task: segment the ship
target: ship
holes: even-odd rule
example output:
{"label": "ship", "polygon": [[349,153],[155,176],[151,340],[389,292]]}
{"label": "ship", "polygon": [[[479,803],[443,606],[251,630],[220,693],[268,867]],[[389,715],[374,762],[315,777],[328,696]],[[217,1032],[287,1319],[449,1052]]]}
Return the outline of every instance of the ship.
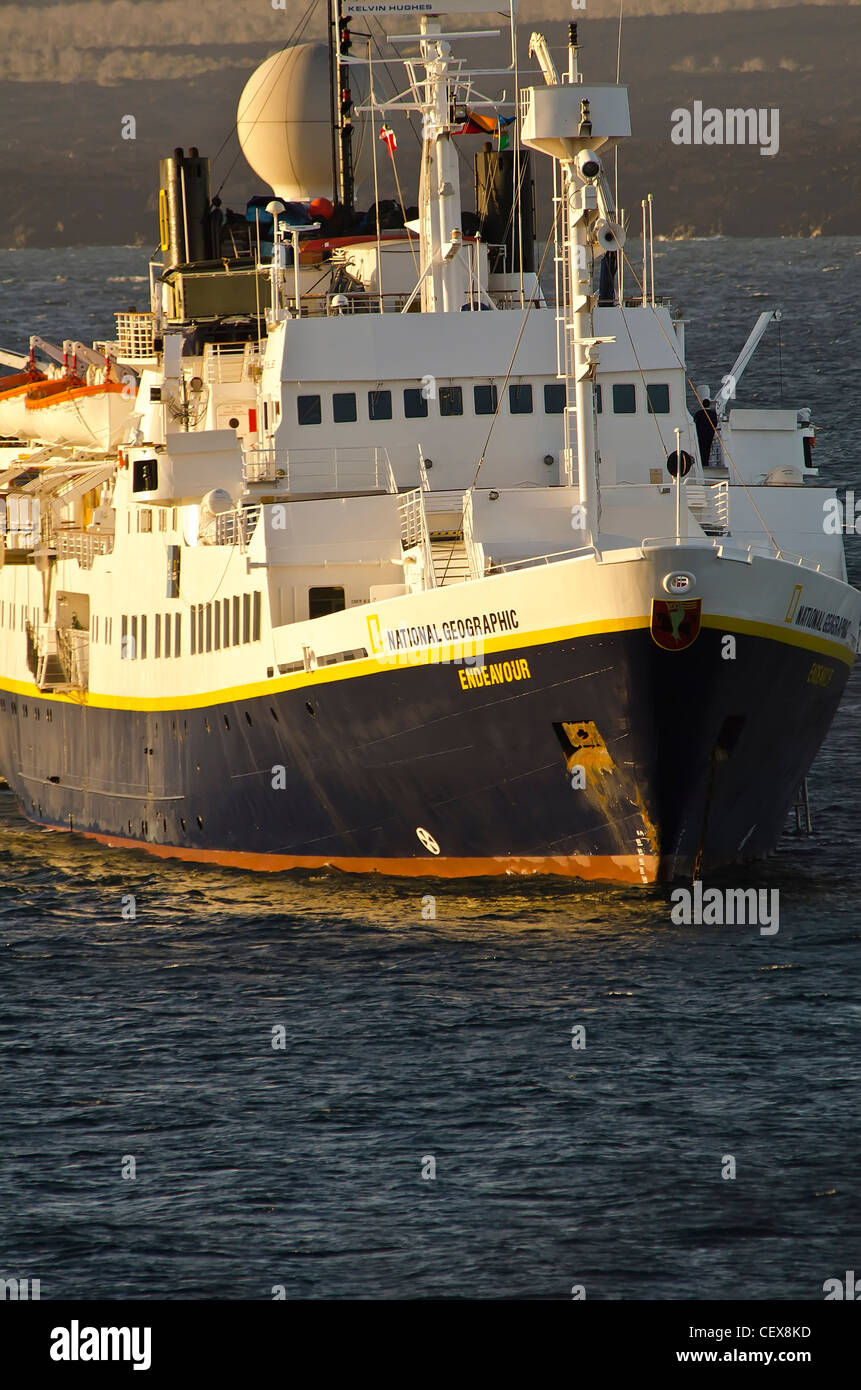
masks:
{"label": "ship", "polygon": [[[251,75],[239,104],[238,133],[248,163],[269,189],[235,213],[211,195],[209,162],[194,146],[162,159],[149,311],[119,311],[114,340],[2,353],[18,377],[0,403],[0,769],[30,822],[154,856],[261,871],[325,868],[417,878],[546,874],[635,886],[695,877],[770,855],[834,717],[858,650],[861,597],[847,581],[842,533],[822,523],[837,494],[818,481],[810,410],[739,408],[736,385],[780,308],[763,311],[716,393],[688,382],[682,313],[655,289],[650,218],[643,212],[642,265],[631,260],[613,172],[631,130],[627,87],[585,80],[576,25],[571,25],[561,73],[543,35],[530,37],[531,71],[470,69],[449,26],[466,1],[388,7],[415,31],[389,37],[406,70],[404,90],[385,100],[375,92],[373,61],[366,101],[353,100],[362,4],[332,0],[329,45],[301,44],[274,54]],[[416,205],[378,196],[409,122],[422,143]],[[352,140],[360,120],[374,149],[375,204],[356,209]],[[474,156],[475,212],[464,209],[457,143],[471,130],[492,136]],[[531,194],[538,160],[552,183],[546,240],[536,245]]]}

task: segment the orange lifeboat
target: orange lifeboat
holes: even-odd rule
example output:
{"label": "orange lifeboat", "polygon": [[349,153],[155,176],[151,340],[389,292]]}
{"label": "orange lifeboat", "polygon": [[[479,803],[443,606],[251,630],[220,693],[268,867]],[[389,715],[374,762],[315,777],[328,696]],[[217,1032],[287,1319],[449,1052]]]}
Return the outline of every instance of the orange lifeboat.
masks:
{"label": "orange lifeboat", "polygon": [[[24,396],[25,418],[23,430],[26,437],[108,450],[113,448],[125,437],[135,402],[134,395],[129,395],[122,384],[114,382],[87,385],[68,377],[52,383],[42,383]],[[59,389],[46,390],[49,385]]]}
{"label": "orange lifeboat", "polygon": [[37,369],[28,369],[0,378],[0,397],[13,390],[23,385],[34,385],[45,380],[45,375]]}
{"label": "orange lifeboat", "polygon": [[83,379],[73,374],[53,379],[44,379],[32,385],[32,389],[26,393],[27,405],[30,409],[30,402],[43,402],[47,397],[67,392],[75,388],[84,386]]}

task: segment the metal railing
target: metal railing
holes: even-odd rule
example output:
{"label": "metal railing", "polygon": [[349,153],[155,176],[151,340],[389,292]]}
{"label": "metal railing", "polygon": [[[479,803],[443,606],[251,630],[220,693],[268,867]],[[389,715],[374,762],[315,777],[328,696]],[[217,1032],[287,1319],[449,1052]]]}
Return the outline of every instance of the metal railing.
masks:
{"label": "metal railing", "polygon": [[464,494],[462,525],[464,546],[472,579],[479,579],[484,577],[486,569],[486,559],[483,545],[475,537],[473,512],[472,493],[468,492]]}
{"label": "metal railing", "polygon": [[107,533],[97,533],[80,530],[58,529],[50,535],[50,544],[60,558],[76,559],[83,569],[91,569],[96,556],[111,553],[114,547],[114,535]]}
{"label": "metal railing", "polygon": [[259,503],[251,506],[241,507],[216,515],[208,520],[201,528],[199,539],[202,545],[237,545],[244,551],[250,543],[258,524],[262,508]]}
{"label": "metal railing", "polygon": [[421,548],[423,564],[425,589],[435,587],[436,583],[433,554],[424,506],[425,495],[421,489],[413,489],[399,495],[399,507],[401,526],[401,536],[404,549]]}
{"label": "metal railing", "polygon": [[[407,293],[380,293],[374,290],[350,291],[343,296],[347,301],[346,306],[332,307],[333,295],[331,291],[321,294],[302,294],[299,303],[302,317],[320,317],[356,314],[377,314],[381,312],[388,313],[402,313],[409,297]],[[283,302],[290,314],[296,316],[296,300],[294,296],[288,296]]]}
{"label": "metal railing", "polygon": [[57,638],[57,655],[68,684],[83,689],[88,688],[89,674],[89,647],[90,641],[88,631],[71,628],[58,628],[56,632]]}
{"label": "metal railing", "polygon": [[371,446],[366,448],[300,449],[250,448],[244,455],[243,471],[246,484],[275,483],[287,493],[333,493],[337,495],[379,491],[395,494],[397,489],[388,453],[385,448]]}
{"label": "metal railing", "polygon": [[399,506],[401,533],[401,537],[404,548],[411,548],[421,545],[427,530],[422,499],[422,489],[413,489],[399,495]]}
{"label": "metal railing", "polygon": [[685,480],[683,495],[689,508],[703,529],[708,534],[726,535],[729,530],[730,504],[728,481],[724,480],[713,483],[692,483]]}
{"label": "metal railing", "polygon": [[506,573],[543,564],[548,565],[570,559],[584,557],[596,557],[598,553],[594,545],[580,548],[550,553],[543,555],[527,557],[520,560],[500,563],[492,562],[488,574]]}
{"label": "metal railing", "polygon": [[27,665],[40,689],[56,688],[64,685],[84,690],[88,689],[90,635],[87,629],[46,625],[35,626],[28,620],[25,624]]}
{"label": "metal railing", "polygon": [[148,358],[154,355],[155,318],[153,312],[117,312],[114,316],[116,320],[116,340],[120,355],[130,358]]}
{"label": "metal railing", "polygon": [[253,380],[258,362],[258,352],[255,344],[247,342],[205,343],[203,358],[203,377],[207,384],[229,384]]}

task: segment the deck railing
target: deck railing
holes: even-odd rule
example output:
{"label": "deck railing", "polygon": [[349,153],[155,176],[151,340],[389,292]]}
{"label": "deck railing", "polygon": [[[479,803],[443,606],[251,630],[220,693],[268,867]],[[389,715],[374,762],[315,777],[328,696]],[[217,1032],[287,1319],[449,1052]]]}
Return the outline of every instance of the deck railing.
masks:
{"label": "deck railing", "polygon": [[202,545],[238,545],[242,551],[248,548],[255,531],[262,511],[260,503],[250,506],[241,507],[216,515],[202,525],[199,538]]}
{"label": "deck railing", "polygon": [[111,553],[114,547],[114,536],[110,533],[98,533],[75,529],[57,529],[51,534],[50,543],[58,557],[76,559],[83,569],[91,569],[96,556]]}
{"label": "deck railing", "polygon": [[397,493],[397,489],[388,453],[384,447],[300,449],[250,448],[244,455],[244,476],[247,484],[274,483],[286,493],[332,493],[337,494],[379,492]]}
{"label": "deck railing", "polygon": [[421,548],[424,571],[424,582],[426,588],[436,587],[436,579],[434,570],[433,555],[424,507],[424,496],[421,488],[410,490],[399,495],[399,506],[402,544],[405,549]]}
{"label": "deck railing", "polygon": [[255,344],[247,342],[205,343],[203,358],[203,378],[208,385],[236,383],[254,380],[259,357]]}

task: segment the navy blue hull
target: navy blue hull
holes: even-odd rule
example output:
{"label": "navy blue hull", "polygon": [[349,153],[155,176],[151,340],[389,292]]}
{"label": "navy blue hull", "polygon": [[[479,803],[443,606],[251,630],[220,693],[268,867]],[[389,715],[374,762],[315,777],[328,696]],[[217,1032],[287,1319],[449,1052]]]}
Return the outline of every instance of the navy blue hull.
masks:
{"label": "navy blue hull", "polygon": [[736,660],[722,660],[720,633],[704,628],[692,646],[681,652],[663,652],[644,629],[518,649],[502,683],[464,689],[458,666],[422,666],[316,682],[250,699],[176,712],[106,709],[6,691],[0,713],[0,763],[25,815],[39,823],[190,858],[274,869],[307,863],[416,875],[538,871],[640,883],[689,873],[700,855],[704,870],[765,854],[776,845],[795,794],[829,727],[848,676],[847,664],[797,646],[740,635]]}

